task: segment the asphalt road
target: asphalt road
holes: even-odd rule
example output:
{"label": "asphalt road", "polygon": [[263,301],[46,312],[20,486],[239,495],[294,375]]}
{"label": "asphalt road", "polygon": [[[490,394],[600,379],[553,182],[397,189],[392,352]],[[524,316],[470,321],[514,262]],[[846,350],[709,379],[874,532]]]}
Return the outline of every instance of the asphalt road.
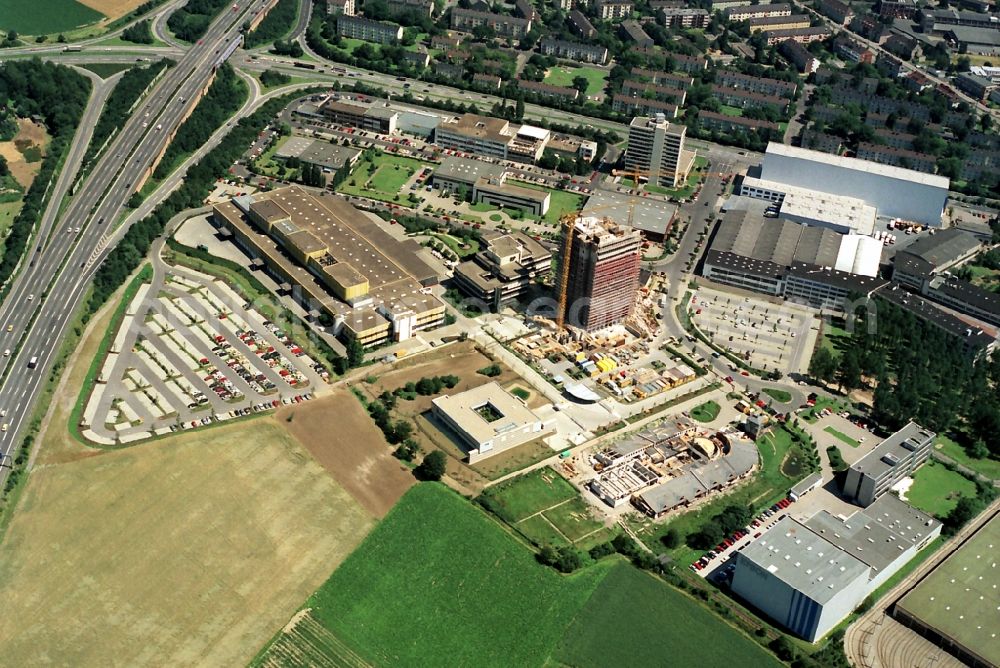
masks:
{"label": "asphalt road", "polygon": [[[90,173],[57,224],[64,229],[47,240],[42,235],[35,237],[35,246],[28,250],[8,295],[0,308],[0,335],[3,348],[12,350],[12,356],[0,358],[0,410],[4,411],[7,430],[0,432],[0,459],[10,456],[21,440],[52,365],[70,317],[79,306],[98,264],[94,261],[107,246],[106,239],[125,204],[165,148],[171,136],[209,80],[226,45],[238,36],[241,25],[253,9],[259,9],[264,2],[255,0],[236,11],[227,10],[212,23],[202,40],[192,46],[137,108]],[[77,131],[74,150],[86,144],[87,130]],[[58,209],[60,203],[57,198],[49,205]]]}

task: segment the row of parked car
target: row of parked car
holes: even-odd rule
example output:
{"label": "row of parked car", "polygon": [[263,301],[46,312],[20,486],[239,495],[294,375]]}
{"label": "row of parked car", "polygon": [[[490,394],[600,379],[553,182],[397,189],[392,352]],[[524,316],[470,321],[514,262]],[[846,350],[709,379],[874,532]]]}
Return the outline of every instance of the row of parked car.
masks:
{"label": "row of parked car", "polygon": [[[703,555],[689,566],[695,572],[703,570],[716,558],[726,553],[752,533],[752,539],[759,538],[764,531],[786,515],[782,511],[788,508],[793,501],[790,497],[786,497],[765,510],[746,527],[735,531],[731,536],[725,538],[714,548]],[[742,549],[746,545],[742,545],[737,549]]]}

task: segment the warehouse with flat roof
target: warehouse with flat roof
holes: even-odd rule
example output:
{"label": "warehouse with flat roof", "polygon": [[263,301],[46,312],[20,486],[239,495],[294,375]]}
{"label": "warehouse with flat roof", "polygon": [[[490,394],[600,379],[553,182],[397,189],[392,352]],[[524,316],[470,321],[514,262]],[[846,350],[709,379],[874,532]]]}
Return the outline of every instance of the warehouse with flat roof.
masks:
{"label": "warehouse with flat roof", "polygon": [[788,516],[781,519],[767,532],[736,554],[732,591],[792,633],[811,642],[821,640],[873,592],[903,567],[941,533],[941,523],[890,494],[869,506],[846,516],[821,511],[803,522]]}
{"label": "warehouse with flat roof", "polygon": [[936,227],[941,227],[941,217],[947,201],[950,180],[945,177],[859,159],[833,155],[817,151],[771,142],[768,146],[761,166],[759,179],[766,181],[837,195],[859,199],[876,208],[880,216],[896,218]]}
{"label": "warehouse with flat roof", "polygon": [[296,185],[264,193],[240,197],[213,207],[212,223],[236,242],[250,257],[260,261],[281,283],[287,283],[293,294],[310,312],[325,313],[334,321],[337,334],[369,346],[408,339],[419,331],[436,327],[444,322],[444,305],[426,289],[439,281],[439,274],[422,258],[423,250],[414,240],[400,241],[342,198],[325,192],[317,196]]}

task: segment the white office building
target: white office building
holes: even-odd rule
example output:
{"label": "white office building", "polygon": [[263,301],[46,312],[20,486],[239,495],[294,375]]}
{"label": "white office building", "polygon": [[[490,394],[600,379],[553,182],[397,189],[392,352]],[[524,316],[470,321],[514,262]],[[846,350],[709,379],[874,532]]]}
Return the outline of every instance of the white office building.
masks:
{"label": "white office building", "polygon": [[684,149],[686,125],[669,123],[664,114],[658,114],[654,117],[637,117],[632,120],[629,129],[628,147],[624,159],[626,169],[635,170],[648,176],[649,182],[661,186],[672,188],[677,187],[685,182],[695,156]]}

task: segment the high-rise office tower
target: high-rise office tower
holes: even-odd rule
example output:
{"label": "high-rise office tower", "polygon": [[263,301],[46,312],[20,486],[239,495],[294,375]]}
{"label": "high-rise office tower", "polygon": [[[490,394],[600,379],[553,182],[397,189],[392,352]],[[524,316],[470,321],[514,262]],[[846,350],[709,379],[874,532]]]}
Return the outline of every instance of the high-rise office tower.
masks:
{"label": "high-rise office tower", "polygon": [[684,150],[686,125],[669,123],[662,113],[654,117],[637,117],[632,120],[629,129],[628,145],[624,158],[625,169],[647,174],[650,183],[669,188],[676,188],[684,183],[694,156]]}
{"label": "high-rise office tower", "polygon": [[597,330],[623,321],[631,312],[639,282],[641,245],[642,239],[639,231],[601,218],[588,217],[579,219],[574,223],[572,242],[568,256],[561,259],[569,265],[565,290],[565,324],[589,331]]}

